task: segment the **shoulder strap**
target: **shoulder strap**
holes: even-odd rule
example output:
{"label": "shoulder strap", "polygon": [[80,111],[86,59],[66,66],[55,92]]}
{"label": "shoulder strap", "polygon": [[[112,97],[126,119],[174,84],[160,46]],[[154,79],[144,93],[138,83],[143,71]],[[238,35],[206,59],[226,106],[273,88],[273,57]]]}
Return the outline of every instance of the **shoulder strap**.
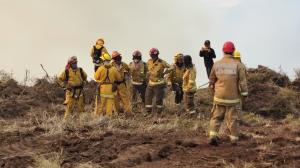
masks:
{"label": "shoulder strap", "polygon": [[107,71],[105,80],[103,81],[107,81],[107,79],[110,83],[109,73],[109,69],[111,69],[106,67]]}
{"label": "shoulder strap", "polygon": [[65,69],[65,82],[68,82],[69,80],[69,69]]}

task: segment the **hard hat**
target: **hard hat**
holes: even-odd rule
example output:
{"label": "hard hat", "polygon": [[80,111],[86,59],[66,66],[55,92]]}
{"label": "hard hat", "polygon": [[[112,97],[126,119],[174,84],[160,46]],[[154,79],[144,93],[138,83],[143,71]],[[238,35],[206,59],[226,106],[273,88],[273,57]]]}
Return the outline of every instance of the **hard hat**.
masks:
{"label": "hard hat", "polygon": [[228,41],[224,43],[223,48],[223,52],[226,53],[231,54],[235,51],[235,47],[233,43],[230,41]]}
{"label": "hard hat", "polygon": [[111,61],[111,57],[108,53],[104,53],[101,57],[102,60],[105,61]]}
{"label": "hard hat", "polygon": [[179,52],[177,52],[175,56],[176,58],[179,57],[183,57],[183,54]]}
{"label": "hard hat", "polygon": [[116,58],[117,57],[122,55],[117,51],[113,51],[112,54],[112,59]]}
{"label": "hard hat", "polygon": [[177,55],[174,56],[175,61],[179,59],[183,59],[183,54],[179,52],[175,54]]}
{"label": "hard hat", "polygon": [[77,63],[77,57],[75,56],[71,56],[73,57],[69,57],[68,62],[68,64],[72,64]]}
{"label": "hard hat", "polygon": [[241,55],[239,51],[237,50],[235,50],[233,56],[234,54],[234,58],[241,58]]}
{"label": "hard hat", "polygon": [[132,55],[134,57],[141,57],[142,55],[140,51],[139,50],[135,50]]}
{"label": "hard hat", "polygon": [[151,48],[149,52],[149,55],[158,55],[159,54],[159,50],[156,48]]}

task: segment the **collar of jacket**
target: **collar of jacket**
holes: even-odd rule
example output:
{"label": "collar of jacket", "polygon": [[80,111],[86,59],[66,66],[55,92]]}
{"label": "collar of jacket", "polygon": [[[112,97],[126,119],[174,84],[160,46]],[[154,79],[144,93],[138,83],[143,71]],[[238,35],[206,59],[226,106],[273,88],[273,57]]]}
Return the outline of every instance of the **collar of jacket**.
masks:
{"label": "collar of jacket", "polygon": [[162,59],[158,58],[155,60],[151,59],[153,63],[160,62],[162,61],[160,60]]}
{"label": "collar of jacket", "polygon": [[224,58],[232,58],[233,60],[233,55],[228,54],[224,54]]}

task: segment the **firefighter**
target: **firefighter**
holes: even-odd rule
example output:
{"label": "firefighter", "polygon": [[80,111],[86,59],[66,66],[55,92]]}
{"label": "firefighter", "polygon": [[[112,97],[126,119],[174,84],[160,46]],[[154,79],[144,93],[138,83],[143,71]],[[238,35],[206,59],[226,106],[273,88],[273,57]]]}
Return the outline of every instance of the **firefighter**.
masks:
{"label": "firefighter", "polygon": [[[121,76],[116,68],[110,64],[111,58],[110,54],[105,53],[102,57],[101,59],[103,60],[103,65],[98,68],[94,76],[96,81],[99,83],[100,95],[101,99],[99,109],[94,112],[96,112],[95,116],[98,117],[105,114],[110,117],[112,117],[115,100],[115,95],[116,89],[113,84],[117,81],[121,81]],[[105,109],[106,111],[103,110]]]}
{"label": "firefighter", "polygon": [[166,82],[164,78],[165,75],[169,73],[172,69],[170,65],[168,64],[163,60],[158,57],[160,51],[156,48],[152,48],[149,53],[150,57],[151,55],[151,59],[149,59],[147,63],[148,71],[148,80],[149,78],[148,84],[146,89],[145,98],[146,116],[150,114],[151,114],[153,107],[152,102],[154,97],[156,98],[156,102],[157,112],[160,114],[162,112],[163,108],[164,91],[166,87]]}
{"label": "firefighter", "polygon": [[195,114],[196,112],[195,106],[194,103],[194,96],[196,92],[197,88],[196,81],[196,70],[195,66],[192,61],[192,57],[189,55],[187,55],[183,57],[184,65],[186,69],[184,74],[183,77],[183,82],[184,100],[184,105],[185,109],[188,114]]}
{"label": "firefighter", "polygon": [[115,108],[117,112],[120,112],[120,102],[121,104],[122,102],[125,114],[126,115],[131,115],[131,105],[128,90],[126,85],[126,81],[129,79],[130,71],[129,67],[126,63],[122,62],[122,58],[121,54],[117,51],[113,51],[112,54],[112,60],[113,60],[112,64],[118,71],[120,73],[121,79],[120,81],[116,81],[117,87],[116,97],[115,102]]}
{"label": "firefighter", "polygon": [[210,122],[210,131],[209,133],[210,145],[218,146],[219,140],[218,135],[219,129],[226,115],[226,125],[228,130],[230,134],[229,136],[232,143],[236,144],[239,139],[239,132],[237,123],[238,115],[238,110],[242,95],[244,97],[248,95],[247,82],[245,71],[245,66],[241,63],[233,59],[233,54],[235,47],[232,42],[226,42],[223,47],[224,57],[219,61],[214,64],[210,77],[210,87],[214,95],[214,100]]}
{"label": "firefighter", "polygon": [[78,113],[79,112],[84,112],[84,99],[83,88],[87,81],[87,75],[83,70],[83,69],[77,66],[77,56],[73,56],[68,59],[68,61],[67,65],[64,71],[59,75],[58,80],[60,85],[66,90],[65,97],[64,106],[65,104],[65,109],[64,120],[68,119],[71,114],[76,106],[77,106]]}
{"label": "firefighter", "polygon": [[102,65],[103,61],[102,59],[101,61],[101,56],[102,58],[103,54],[108,53],[106,48],[104,46],[104,39],[100,38],[96,41],[96,43],[91,50],[91,54],[90,54],[93,60],[94,66],[94,71],[96,72],[98,68]]}
{"label": "firefighter", "polygon": [[172,91],[176,92],[175,93],[175,104],[178,106],[180,106],[183,99],[183,91],[182,87],[183,81],[183,75],[185,71],[185,68],[183,60],[183,54],[181,53],[177,53],[174,58],[174,62],[172,70],[168,75],[167,80],[168,78],[168,87],[170,87]]}
{"label": "firefighter", "polygon": [[133,52],[132,57],[133,60],[129,65],[131,77],[132,91],[132,97],[131,99],[134,112],[137,107],[137,99],[139,95],[141,99],[143,104],[145,104],[145,93],[147,85],[147,76],[146,78],[147,70],[147,65],[146,63],[142,61],[142,55],[140,51],[138,50],[137,50]]}
{"label": "firefighter", "polygon": [[213,58],[214,60],[216,57],[215,52],[213,48],[211,48],[210,42],[211,41],[207,40],[204,43],[204,47],[202,47],[200,51],[199,56],[204,58],[204,61],[207,73],[208,78],[209,78],[211,71],[212,68],[214,64]]}

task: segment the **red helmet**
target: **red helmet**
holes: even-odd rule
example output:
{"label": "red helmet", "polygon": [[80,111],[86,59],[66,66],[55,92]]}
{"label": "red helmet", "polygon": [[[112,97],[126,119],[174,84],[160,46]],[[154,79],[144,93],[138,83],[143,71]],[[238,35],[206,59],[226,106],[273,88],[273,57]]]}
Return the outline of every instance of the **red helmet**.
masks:
{"label": "red helmet", "polygon": [[135,57],[141,57],[142,55],[140,51],[138,50],[137,50],[133,52],[132,56]]}
{"label": "red helmet", "polygon": [[117,51],[113,51],[112,54],[112,59],[116,58],[117,57],[122,55]]}
{"label": "red helmet", "polygon": [[223,48],[223,52],[226,53],[233,53],[235,51],[235,47],[233,43],[234,42],[228,41],[224,43]]}
{"label": "red helmet", "polygon": [[158,55],[159,54],[159,50],[156,48],[151,48],[149,52],[150,55]]}

